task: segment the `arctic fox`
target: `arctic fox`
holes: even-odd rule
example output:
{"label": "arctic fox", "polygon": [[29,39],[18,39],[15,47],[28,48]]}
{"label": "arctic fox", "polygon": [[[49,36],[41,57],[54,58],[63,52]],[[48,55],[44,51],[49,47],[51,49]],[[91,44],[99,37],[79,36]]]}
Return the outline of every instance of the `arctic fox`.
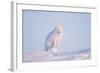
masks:
{"label": "arctic fox", "polygon": [[52,54],[55,54],[54,50],[58,50],[59,48],[59,46],[63,38],[64,28],[61,24],[59,25],[57,25],[54,30],[50,32],[46,38],[45,45],[45,50],[47,51],[51,51]]}

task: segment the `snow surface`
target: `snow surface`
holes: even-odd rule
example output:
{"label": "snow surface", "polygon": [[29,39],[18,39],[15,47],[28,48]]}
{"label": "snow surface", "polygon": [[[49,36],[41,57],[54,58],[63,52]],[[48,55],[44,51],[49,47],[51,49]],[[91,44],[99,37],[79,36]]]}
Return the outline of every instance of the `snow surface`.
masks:
{"label": "snow surface", "polygon": [[53,53],[50,51],[41,50],[39,51],[34,51],[27,53],[23,53],[23,62],[35,62],[48,61],[53,61],[66,60],[84,60],[92,58],[91,57],[91,50],[90,49],[86,49],[81,51],[76,52],[72,52],[60,51],[55,51],[58,53]]}

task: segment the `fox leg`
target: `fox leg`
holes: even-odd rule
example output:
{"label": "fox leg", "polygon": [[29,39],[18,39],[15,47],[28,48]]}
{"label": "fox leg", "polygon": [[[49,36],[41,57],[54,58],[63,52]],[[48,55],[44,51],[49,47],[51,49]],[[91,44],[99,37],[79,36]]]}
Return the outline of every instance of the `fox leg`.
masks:
{"label": "fox leg", "polygon": [[51,50],[53,55],[57,55],[56,52],[58,48],[57,49],[58,45],[58,41],[55,40],[53,44],[53,46]]}

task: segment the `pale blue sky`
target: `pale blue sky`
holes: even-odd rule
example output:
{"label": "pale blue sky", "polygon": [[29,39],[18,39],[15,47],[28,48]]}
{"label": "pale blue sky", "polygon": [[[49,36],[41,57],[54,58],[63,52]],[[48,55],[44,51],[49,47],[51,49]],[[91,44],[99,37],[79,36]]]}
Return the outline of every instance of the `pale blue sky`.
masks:
{"label": "pale blue sky", "polygon": [[42,11],[37,11],[27,10],[23,10],[23,48],[24,52],[30,52],[34,50],[37,50],[44,49],[44,47],[45,39],[49,32],[51,32],[55,27],[55,25],[59,24],[63,24],[64,28],[64,38],[62,43],[60,47],[60,48],[65,49],[68,51],[77,51],[86,49],[91,48],[91,14],[89,13],[84,13],[68,12],[58,12]]}

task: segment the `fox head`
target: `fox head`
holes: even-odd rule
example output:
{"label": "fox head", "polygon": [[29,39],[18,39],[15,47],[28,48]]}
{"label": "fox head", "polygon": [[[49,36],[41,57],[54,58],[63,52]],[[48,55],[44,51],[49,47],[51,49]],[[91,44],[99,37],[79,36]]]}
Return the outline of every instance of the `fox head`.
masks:
{"label": "fox head", "polygon": [[64,32],[64,28],[62,24],[58,24],[60,25],[57,25],[55,29],[57,33],[63,33]]}

